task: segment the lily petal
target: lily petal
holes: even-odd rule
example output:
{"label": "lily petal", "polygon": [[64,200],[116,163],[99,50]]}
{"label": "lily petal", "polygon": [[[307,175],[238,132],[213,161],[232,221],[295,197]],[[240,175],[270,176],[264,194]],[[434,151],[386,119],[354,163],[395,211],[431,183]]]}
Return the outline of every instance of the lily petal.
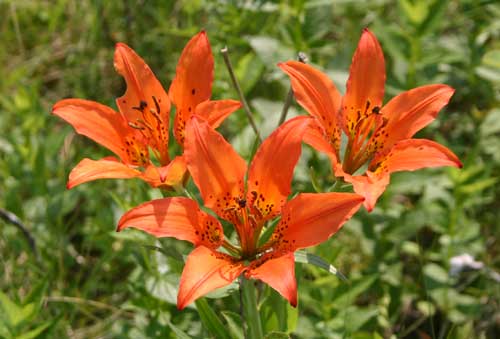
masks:
{"label": "lily petal", "polygon": [[297,285],[295,275],[295,261],[293,251],[278,257],[273,257],[274,253],[266,254],[258,261],[253,263],[245,274],[247,278],[259,279],[273,288],[280,293],[283,297],[287,299],[293,307],[297,307]]}
{"label": "lily petal", "polygon": [[340,150],[340,131],[339,112],[342,100],[340,94],[332,82],[327,75],[309,65],[295,61],[289,61],[285,63],[279,63],[278,65],[284,72],[290,76],[292,88],[297,102],[313,116],[318,119],[328,135],[336,151]]}
{"label": "lily petal", "polygon": [[201,31],[190,40],[183,51],[176,69],[176,73],[169,90],[169,96],[176,106],[176,113],[174,134],[181,148],[184,143],[185,126],[189,119],[194,113],[197,105],[211,98],[212,85],[214,74],[214,61],[209,41],[205,31]]}
{"label": "lily petal", "polygon": [[247,168],[246,163],[236,152],[228,142],[205,121],[193,117],[188,124],[186,131],[185,150],[184,154],[190,174],[199,190],[206,206],[210,208],[223,218],[232,221],[227,212],[232,209],[239,207],[238,200],[243,197],[244,187],[243,179]]}
{"label": "lily petal", "polygon": [[132,168],[112,157],[107,157],[96,161],[86,158],[80,161],[72,170],[69,176],[67,187],[69,189],[86,182],[101,179],[108,179],[112,178],[117,179],[125,179],[130,178],[139,177],[143,174],[136,169]]}
{"label": "lily petal", "polygon": [[174,197],[154,200],[144,203],[126,212],[121,218],[118,224],[117,231],[130,227],[142,230],[156,237],[174,237],[180,240],[185,240],[190,242],[197,246],[203,245],[214,249],[219,247],[223,240],[223,230],[221,224],[217,219],[201,210],[196,202],[190,199],[181,197]]}
{"label": "lily petal", "polygon": [[364,206],[368,212],[372,211],[378,199],[383,193],[388,185],[390,181],[390,175],[377,175],[367,169],[365,175],[360,175],[352,176],[348,174],[344,174],[344,180],[352,184],[354,192],[361,195],[365,198]]}
{"label": "lily petal", "polygon": [[317,119],[312,119],[304,135],[303,141],[318,151],[326,154],[330,159],[334,163],[338,163],[338,158],[337,153],[330,143],[326,134],[323,128]]}
{"label": "lily petal", "polygon": [[383,150],[388,150],[398,141],[411,138],[414,134],[434,120],[439,112],[449,101],[455,90],[447,85],[437,84],[433,85],[422,86],[402,93],[392,99],[383,107],[382,112],[383,117],[387,119],[387,125],[385,129],[388,133],[387,139],[384,142],[384,146]]}
{"label": "lily petal", "polygon": [[350,69],[350,73],[346,88],[346,94],[344,97],[342,114],[345,125],[343,126],[344,130],[349,135],[354,132],[356,124],[365,117],[371,114],[376,107],[381,108],[384,95],[385,76],[385,63],[383,53],[379,43],[375,36],[367,29],[364,29],[357,48],[354,54]]}
{"label": "lily petal", "polygon": [[351,193],[320,193],[316,194],[308,193],[303,193],[288,202],[283,208],[282,217],[279,223],[274,230],[271,240],[277,242],[276,248],[286,251],[291,251],[316,245],[325,241],[339,230],[342,225],[358,210],[364,200],[360,195]]}
{"label": "lily petal", "polygon": [[132,131],[122,116],[109,107],[93,101],[78,99],[65,99],[58,102],[53,106],[52,113],[61,118],[73,126],[77,133],[84,135],[110,150],[126,162],[128,157],[124,149],[125,145],[125,139]]}
{"label": "lily petal", "polygon": [[148,130],[144,133],[150,136],[149,144],[160,152],[162,164],[166,164],[168,160],[169,115],[170,111],[170,101],[164,89],[149,67],[140,56],[138,56],[128,45],[121,43],[117,43],[114,58],[114,66],[118,73],[124,77],[127,85],[127,89],[124,95],[116,100],[117,105],[129,122],[143,127]]}
{"label": "lily petal", "polygon": [[411,171],[423,168],[431,167],[450,166],[462,168],[462,164],[455,154],[443,145],[427,139],[408,139],[397,142],[391,150],[376,166],[376,174],[385,173],[387,174],[398,171]]}
{"label": "lily petal", "polygon": [[192,251],[188,257],[181,277],[177,301],[177,305],[178,309],[182,309],[195,300],[204,295],[214,290],[228,285],[234,281],[245,269],[242,263],[236,261],[228,255],[213,251],[203,246],[199,246]]}
{"label": "lily petal", "polygon": [[195,113],[196,114],[206,119],[211,127],[215,129],[232,113],[243,106],[240,101],[234,100],[220,100],[212,101],[208,100],[208,101],[203,102],[196,106]]}
{"label": "lily petal", "polygon": [[291,183],[293,175],[293,171],[301,154],[301,142],[306,129],[311,119],[303,116],[294,118],[286,122],[273,132],[262,144],[256,153],[249,170],[247,187],[248,193],[247,200],[250,207],[256,216],[260,216],[262,220],[268,219],[278,214],[291,191]]}
{"label": "lily petal", "polygon": [[167,166],[158,167],[151,165],[147,167],[141,178],[147,182],[153,187],[168,186],[172,187],[177,185],[181,185],[185,179],[187,175],[187,165],[184,156],[176,156]]}

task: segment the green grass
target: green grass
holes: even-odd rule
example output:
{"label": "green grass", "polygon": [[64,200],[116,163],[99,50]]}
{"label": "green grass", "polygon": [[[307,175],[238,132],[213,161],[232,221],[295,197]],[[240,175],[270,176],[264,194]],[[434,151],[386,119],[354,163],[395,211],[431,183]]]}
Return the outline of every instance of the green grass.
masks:
{"label": "green grass", "polygon": [[[52,104],[65,97],[89,98],[110,105],[125,89],[123,80],[112,67],[114,44],[123,40],[141,54],[167,89],[174,74],[177,60],[187,39],[203,28],[207,30],[216,60],[214,91],[215,98],[237,98],[218,50],[228,45],[232,62],[263,134],[268,134],[277,121],[289,84],[276,63],[295,58],[298,51],[306,52],[310,62],[328,71],[339,88],[343,89],[352,56],[363,27],[369,27],[381,41],[387,64],[387,99],[406,89],[430,83],[447,83],[457,91],[435,122],[419,134],[449,146],[464,162],[463,170],[441,168],[393,175],[391,185],[371,214],[361,211],[334,238],[311,251],[333,264],[349,278],[347,283],[313,266],[298,264],[299,306],[296,312],[268,288],[262,290],[261,315],[267,331],[288,331],[296,338],[416,338],[425,334],[432,338],[494,338],[499,329],[500,286],[493,272],[500,272],[498,211],[500,207],[499,173],[500,169],[500,49],[499,28],[500,6],[494,1],[335,1],[249,2],[244,6],[196,0],[188,1],[0,1],[0,170],[0,208],[15,213],[35,241],[36,251],[18,227],[0,218],[0,338],[112,338],[177,337],[184,332],[193,337],[210,336],[193,307],[179,313],[174,304],[182,262],[146,247],[153,244],[183,254],[189,253],[189,245],[170,239],[157,240],[138,231],[114,232],[118,218],[129,208],[159,195],[140,181],[109,180],[89,183],[67,192],[65,186],[68,173],[84,156],[96,159],[109,153],[105,149],[74,133],[72,128],[50,114]],[[314,191],[308,172],[312,166],[319,189],[325,190],[332,184],[329,163],[306,146],[297,172],[293,190]],[[238,110],[219,129],[247,157],[251,146],[251,132],[243,112]],[[239,328],[239,294],[235,292],[224,298],[208,300],[229,328]],[[484,269],[450,276],[450,257],[467,252],[486,265]],[[300,114],[304,113],[295,103],[291,109]]]}

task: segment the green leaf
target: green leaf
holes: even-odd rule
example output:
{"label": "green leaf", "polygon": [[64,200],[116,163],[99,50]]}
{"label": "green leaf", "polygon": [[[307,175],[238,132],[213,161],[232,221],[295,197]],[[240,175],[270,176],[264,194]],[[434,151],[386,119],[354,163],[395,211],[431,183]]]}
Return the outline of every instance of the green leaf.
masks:
{"label": "green leaf", "polygon": [[140,245],[148,249],[157,251],[168,257],[170,257],[174,259],[179,261],[184,262],[184,259],[181,253],[178,252],[175,248],[169,247],[162,247],[151,245],[145,244]]}
{"label": "green leaf", "polygon": [[263,63],[269,67],[273,67],[278,61],[293,59],[294,55],[293,51],[289,48],[285,47],[281,42],[273,38],[266,36],[255,36],[247,38],[251,46]]}
{"label": "green leaf", "polygon": [[229,329],[230,332],[233,338],[240,339],[244,339],[244,337],[240,315],[234,312],[228,311],[223,311],[222,314],[228,325]]}
{"label": "green leaf", "polygon": [[[446,7],[448,4],[448,0],[434,0],[432,4],[427,8],[427,14],[425,18],[418,28],[419,35],[423,35],[430,32],[435,27],[440,23],[445,11]],[[424,1],[417,1],[417,3],[421,3]]]}
{"label": "green leaf", "polygon": [[265,333],[273,330],[277,330],[288,333],[293,332],[296,328],[298,317],[298,309],[291,306],[288,301],[272,288],[267,288],[266,291],[267,296],[261,304],[260,311]]}
{"label": "green leaf", "polygon": [[183,331],[176,326],[174,325],[173,325],[169,320],[168,325],[173,332],[175,333],[176,337],[176,338],[183,339],[191,339],[191,337]]}
{"label": "green leaf", "polygon": [[466,185],[460,187],[459,189],[461,193],[467,194],[471,194],[478,193],[496,184],[498,180],[497,178],[484,178],[484,179],[476,181],[476,182]]}
{"label": "green leaf", "polygon": [[15,337],[18,339],[33,339],[37,337],[50,326],[51,326],[52,323],[50,321],[39,326],[34,329],[24,333],[22,335]]}
{"label": "green leaf", "polygon": [[217,315],[212,309],[205,298],[200,298],[195,301],[196,307],[203,323],[207,330],[211,333],[217,338],[227,339],[231,339],[224,325]]}
{"label": "green leaf", "polygon": [[313,254],[302,251],[297,251],[293,254],[295,254],[295,262],[310,264],[323,269],[332,274],[335,275],[342,280],[347,282],[347,278],[332,265],[327,262],[321,258]]}
{"label": "green leaf", "polygon": [[299,316],[298,307],[292,307],[287,301],[286,304],[287,317],[286,321],[287,331],[289,332],[293,332],[296,330]]}
{"label": "green leaf", "polygon": [[435,314],[436,310],[436,308],[434,304],[428,301],[425,301],[421,300],[423,301],[418,301],[416,305],[418,310],[424,315],[427,317],[431,317]]}
{"label": "green leaf", "polygon": [[289,339],[290,337],[287,333],[274,331],[269,333],[263,338],[268,339]]}
{"label": "green leaf", "polygon": [[22,307],[16,304],[7,297],[4,293],[0,292],[0,309],[3,310],[3,318],[7,325],[13,328],[27,321],[35,315],[37,309],[35,303],[31,303],[27,304]]}
{"label": "green leaf", "polygon": [[2,317],[6,323],[8,325],[12,327],[16,326],[17,324],[16,318],[17,316],[21,311],[21,307],[20,307],[9,299],[4,293],[0,291],[0,308],[4,311],[0,313],[2,313]]}
{"label": "green leaf", "polygon": [[428,10],[426,1],[417,1],[413,2],[409,0],[399,0],[400,9],[401,9],[403,13],[414,26],[418,26],[424,21],[428,14]]}
{"label": "green leaf", "polygon": [[476,68],[476,73],[481,77],[485,79],[496,83],[500,83],[500,49],[492,50],[485,53],[483,57],[482,62],[480,66]]}
{"label": "green leaf", "polygon": [[227,296],[239,289],[239,286],[236,280],[230,284],[221,288],[215,290],[205,295],[206,298],[215,299],[219,299]]}
{"label": "green leaf", "polygon": [[500,109],[492,109],[492,110],[488,112],[488,113],[481,124],[480,129],[479,129],[481,137],[484,138],[491,136],[495,136],[495,134],[500,133]]}
{"label": "green leaf", "polygon": [[259,242],[258,246],[261,246],[265,244],[271,237],[277,224],[278,224],[279,220],[274,220],[270,225],[266,227],[259,238]]}
{"label": "green leaf", "polygon": [[339,307],[344,306],[353,302],[357,296],[369,289],[379,276],[375,273],[374,275],[364,276],[354,282],[347,284],[341,285],[332,302],[332,305]]}
{"label": "green leaf", "polygon": [[448,274],[442,267],[438,265],[433,263],[429,263],[424,266],[423,270],[426,286],[426,288],[431,289],[441,287],[447,285],[448,278]]}
{"label": "green leaf", "polygon": [[309,174],[311,183],[316,193],[321,193],[323,192],[319,184],[313,167],[310,167],[309,170]]}
{"label": "green leaf", "polygon": [[250,52],[240,58],[235,69],[235,73],[237,77],[241,82],[241,86],[244,94],[248,94],[254,87],[257,83],[261,77],[265,67],[261,60],[256,57],[255,53]]}
{"label": "green leaf", "polygon": [[345,324],[347,332],[354,332],[359,330],[371,319],[378,315],[379,312],[377,307],[362,308],[354,307],[348,307],[346,318],[350,320]]}
{"label": "green leaf", "polygon": [[145,283],[146,291],[150,293],[154,297],[158,299],[162,300],[174,305],[176,304],[178,288],[178,277],[164,274],[160,277],[154,277],[152,276],[146,279]]}

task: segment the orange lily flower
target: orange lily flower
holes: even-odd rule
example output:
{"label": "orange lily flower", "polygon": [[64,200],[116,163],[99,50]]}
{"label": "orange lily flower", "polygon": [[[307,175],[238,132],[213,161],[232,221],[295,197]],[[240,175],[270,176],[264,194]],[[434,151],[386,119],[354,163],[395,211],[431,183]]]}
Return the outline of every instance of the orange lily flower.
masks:
{"label": "orange lily flower", "polygon": [[[84,159],[71,171],[67,185],[68,189],[91,180],[109,178],[141,178],[154,187],[168,187],[180,184],[185,178],[187,169],[184,157],[179,155],[170,161],[168,150],[170,103],[171,98],[177,107],[175,133],[176,137],[184,134],[184,124],[177,123],[196,113],[204,118],[215,128],[231,113],[241,107],[240,101],[231,100],[209,101],[213,79],[213,57],[206,33],[202,31],[190,40],[183,51],[177,67],[177,72],[170,89],[170,98],[149,67],[131,48],[121,42],[116,45],[114,57],[114,66],[117,71],[126,81],[127,89],[124,95],[116,100],[119,113],[111,108],[93,101],[78,99],[67,99],[56,102],[52,112],[72,125],[78,133],[88,137],[112,151],[119,159],[110,156],[99,160]],[[177,138],[182,148],[183,139]]]}
{"label": "orange lily flower", "polygon": [[[189,254],[181,277],[177,305],[180,310],[198,298],[217,288],[227,286],[243,272],[247,278],[259,279],[274,288],[295,307],[297,303],[297,287],[294,270],[294,250],[313,246],[327,240],[332,235],[358,210],[364,198],[354,193],[329,193],[315,194],[303,193],[288,201],[294,168],[300,156],[302,139],[311,118],[299,117],[285,123],[263,142],[256,154],[247,172],[246,162],[239,156],[229,143],[206,122],[193,117],[186,129],[185,154],[188,168],[206,206],[221,218],[233,224],[239,240],[239,247],[231,244],[224,238],[222,226],[218,219],[200,209],[196,202],[190,199],[178,197],[154,200],[143,204],[127,212],[119,222],[118,231],[131,227],[143,230],[157,237],[173,237],[193,243],[196,248]],[[268,241],[258,247],[260,234],[267,221],[281,217]],[[218,250],[222,245],[231,255]]]}
{"label": "orange lily flower", "polygon": [[[383,106],[385,75],[385,63],[382,50],[376,38],[369,30],[365,29],[353,57],[345,95],[342,97],[330,79],[322,72],[309,65],[293,61],[278,64],[280,68],[290,76],[293,90],[298,103],[314,117],[315,121],[306,133],[304,140],[313,147],[329,155],[336,177],[343,177],[345,181],[353,184],[354,191],[364,196],[366,210],[371,211],[389,183],[390,173],[405,170],[411,171],[426,167],[450,166],[461,167],[461,162],[449,149],[433,141],[424,139],[413,139],[414,134],[434,120],[439,112],[448,102],[454,91],[450,86],[439,84],[423,86],[401,93]],[[342,162],[341,145],[342,131],[346,135],[347,142]],[[366,166],[366,170],[360,170]]]}

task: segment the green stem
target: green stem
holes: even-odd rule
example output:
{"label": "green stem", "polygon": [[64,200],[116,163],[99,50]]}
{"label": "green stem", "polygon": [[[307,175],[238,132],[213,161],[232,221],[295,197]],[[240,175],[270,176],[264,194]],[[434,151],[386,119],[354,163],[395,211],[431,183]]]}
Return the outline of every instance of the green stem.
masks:
{"label": "green stem", "polygon": [[243,307],[248,334],[247,337],[254,339],[259,339],[263,338],[263,333],[260,316],[257,306],[257,303],[255,289],[253,282],[247,279],[242,275],[240,278],[240,287],[242,291],[243,299]]}
{"label": "green stem", "polygon": [[250,124],[254,131],[259,141],[259,142],[263,142],[259,132],[251,111],[242,90],[236,77],[234,73],[233,69],[228,53],[228,48],[226,47],[221,50],[221,52],[225,63],[229,73],[234,86],[237,91]]}

